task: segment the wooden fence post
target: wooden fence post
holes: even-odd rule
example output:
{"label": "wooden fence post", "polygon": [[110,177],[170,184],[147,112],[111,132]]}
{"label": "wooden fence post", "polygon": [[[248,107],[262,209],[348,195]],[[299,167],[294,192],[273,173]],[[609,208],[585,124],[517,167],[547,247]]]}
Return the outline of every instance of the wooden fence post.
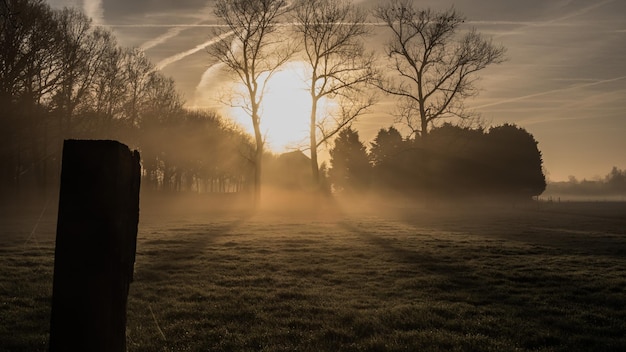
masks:
{"label": "wooden fence post", "polygon": [[126,303],[134,266],[139,209],[140,166],[138,151],[131,152],[124,144],[113,141],[68,140],[64,142],[56,240],[49,350],[53,352],[66,351],[95,351],[120,352],[126,350]]}

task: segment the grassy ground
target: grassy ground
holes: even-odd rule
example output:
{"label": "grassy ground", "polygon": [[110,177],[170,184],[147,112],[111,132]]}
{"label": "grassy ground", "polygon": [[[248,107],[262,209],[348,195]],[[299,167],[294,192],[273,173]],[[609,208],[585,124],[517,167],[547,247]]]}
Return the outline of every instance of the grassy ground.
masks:
{"label": "grassy ground", "polygon": [[[278,209],[267,209],[252,216],[232,211],[160,212],[145,206],[142,212],[134,277],[129,299],[127,335],[128,351],[553,351],[626,351],[626,205],[622,203],[565,203],[517,207],[481,207],[413,206],[348,212],[346,206],[323,207],[310,215],[305,208],[288,213]],[[0,219],[0,351],[45,351],[47,347],[55,229],[55,210],[34,209],[20,216],[6,215]]]}

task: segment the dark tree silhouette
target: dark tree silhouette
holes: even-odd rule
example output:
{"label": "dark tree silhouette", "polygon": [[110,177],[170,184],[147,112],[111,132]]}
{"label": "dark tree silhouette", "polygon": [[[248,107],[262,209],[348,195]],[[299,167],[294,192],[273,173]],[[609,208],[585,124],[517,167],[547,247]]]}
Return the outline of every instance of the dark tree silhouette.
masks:
{"label": "dark tree silhouette", "polygon": [[490,149],[488,159],[492,165],[491,169],[493,192],[522,197],[539,196],[546,188],[546,183],[542,167],[542,156],[537,146],[537,142],[532,135],[522,128],[508,124],[489,129],[488,138]]}
{"label": "dark tree silhouette", "polygon": [[29,181],[37,183],[41,187],[46,185],[45,174],[47,170],[44,166],[47,161],[47,145],[49,137],[46,130],[50,121],[48,109],[45,105],[50,91],[55,87],[58,70],[56,64],[57,52],[54,48],[57,38],[57,25],[53,18],[53,11],[43,1],[27,0],[6,0],[0,6],[0,64],[0,139],[0,191],[8,192],[21,189],[28,176]]}
{"label": "dark tree silhouette", "polygon": [[373,143],[369,154],[373,164],[375,181],[374,185],[385,191],[393,190],[408,195],[429,197],[433,196],[457,199],[469,197],[507,198],[514,199],[529,199],[542,193],[546,184],[542,169],[541,154],[533,137],[523,129],[513,125],[505,125],[492,128],[488,133],[481,129],[445,124],[430,131],[428,139],[417,138],[403,141],[396,129],[380,130]]}
{"label": "dark tree silhouette", "polygon": [[334,146],[330,151],[330,160],[331,168],[329,172],[330,181],[336,191],[347,191],[349,192],[363,190],[369,185],[371,173],[371,166],[368,159],[366,148],[359,138],[358,132],[351,128],[347,128],[339,132],[334,142]]}
{"label": "dark tree silhouette", "polygon": [[395,127],[390,127],[387,129],[381,129],[371,144],[370,153],[370,159],[374,166],[380,165],[397,157],[403,150],[405,148],[403,139],[399,131]]}
{"label": "dark tree silhouette", "polygon": [[454,117],[465,118],[469,116],[463,105],[464,99],[477,93],[474,83],[476,73],[492,64],[502,62],[506,50],[501,46],[496,46],[473,29],[460,35],[458,30],[465,18],[453,9],[439,12],[428,9],[422,10],[414,7],[414,2],[409,0],[392,0],[376,10],[375,16],[384,22],[391,32],[391,38],[386,47],[386,52],[389,62],[389,77],[377,84],[383,91],[398,98],[400,120],[410,127],[415,135],[425,137],[428,133],[430,126],[437,121]]}
{"label": "dark tree silhouette", "polygon": [[369,158],[373,166],[373,175],[376,186],[390,187],[397,183],[398,175],[403,174],[406,163],[406,159],[409,146],[407,142],[403,139],[399,131],[392,126],[387,129],[381,129],[371,144],[369,152]]}
{"label": "dark tree silhouette", "polygon": [[92,26],[91,20],[75,9],[53,10],[41,0],[8,0],[0,3],[0,112],[0,194],[3,200],[20,193],[28,194],[33,190],[44,196],[55,194],[46,190],[46,186],[58,185],[61,146],[64,138],[101,139],[116,139],[142,152],[146,188],[165,190],[204,192],[231,192],[245,190],[251,179],[249,158],[252,147],[249,136],[211,112],[191,112],[182,108],[183,103],[171,79],[162,75],[140,50],[119,47],[112,33],[101,28]]}

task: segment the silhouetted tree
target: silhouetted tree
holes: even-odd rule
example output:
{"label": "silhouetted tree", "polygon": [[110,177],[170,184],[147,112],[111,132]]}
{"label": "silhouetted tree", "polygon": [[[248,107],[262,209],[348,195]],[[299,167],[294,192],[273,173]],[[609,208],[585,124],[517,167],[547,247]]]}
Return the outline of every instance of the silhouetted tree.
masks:
{"label": "silhouetted tree", "polygon": [[[295,21],[295,31],[304,49],[304,58],[309,70],[307,80],[309,84],[308,90],[311,98],[311,109],[309,121],[309,144],[312,175],[315,185],[319,184],[318,148],[369,108],[374,102],[372,95],[367,93],[367,85],[374,79],[373,62],[373,55],[365,52],[362,39],[370,33],[365,23],[367,16],[365,12],[353,6],[351,2],[344,0],[300,0],[296,6]],[[341,107],[335,112],[322,112],[318,111],[320,101],[324,98],[333,98]]]}
{"label": "silhouetted tree", "polygon": [[0,184],[0,189],[16,190],[20,188],[22,179],[29,175],[33,175],[39,185],[44,187],[46,170],[41,163],[47,160],[47,142],[54,137],[47,134],[49,119],[47,100],[49,93],[55,86],[58,69],[56,65],[57,53],[54,49],[57,38],[56,34],[57,28],[51,9],[43,1],[29,0],[7,0],[0,4],[0,133]]}
{"label": "silhouetted tree", "polygon": [[99,131],[104,134],[111,134],[120,116],[123,106],[128,80],[125,74],[124,65],[124,50],[117,45],[115,38],[111,36],[107,43],[103,43],[107,46],[101,58],[102,64],[94,79],[92,92],[89,103],[93,110],[93,117],[89,127],[90,130]]}
{"label": "silhouetted tree", "polygon": [[395,127],[390,127],[387,129],[380,129],[374,140],[371,144],[370,153],[370,160],[374,166],[381,165],[388,161],[397,157],[403,149],[404,141],[399,131]]}
{"label": "silhouetted tree", "polygon": [[44,189],[59,177],[60,155],[63,138],[116,139],[142,151],[146,185],[159,189],[218,192],[243,190],[250,179],[249,151],[253,146],[247,134],[212,113],[194,113],[182,108],[183,104],[172,79],[162,76],[140,50],[119,47],[112,32],[93,26],[91,20],[75,9],[53,10],[41,0],[8,0],[0,2],[0,112],[0,195],[17,190]]}
{"label": "silhouetted tree", "polygon": [[145,173],[145,184],[147,188],[172,192],[220,193],[243,191],[251,177],[252,171],[251,165],[245,157],[240,154],[240,148],[246,145],[252,145],[249,137],[239,130],[227,124],[222,118],[212,111],[192,111],[182,109],[166,118],[144,120],[141,130],[140,142]]}
{"label": "silhouetted tree", "polygon": [[288,0],[217,0],[214,14],[227,26],[222,32],[216,33],[219,42],[209,48],[209,52],[231,72],[232,72],[244,87],[245,92],[234,98],[232,104],[240,107],[250,116],[254,131],[256,149],[254,159],[255,172],[254,183],[255,187],[254,198],[255,206],[260,201],[262,163],[264,151],[264,141],[261,129],[261,108],[267,82],[271,77],[291,56],[293,52],[293,48],[284,45],[289,41],[277,35],[279,18],[288,10]]}
{"label": "silhouetted tree", "polygon": [[75,8],[66,8],[56,13],[56,18],[59,28],[59,39],[55,47],[59,50],[59,82],[53,96],[53,106],[62,138],[76,137],[77,126],[80,121],[76,119],[76,113],[91,109],[86,98],[90,93],[97,75],[106,59],[107,52],[110,48],[110,33],[99,27],[93,27],[91,19]]}
{"label": "silhouetted tree", "polygon": [[537,142],[532,135],[522,128],[508,124],[489,129],[488,137],[491,151],[488,158],[492,166],[491,174],[493,175],[492,181],[493,191],[505,195],[528,197],[540,195],[546,188],[545,177],[543,173],[541,153],[538,149]]}
{"label": "silhouetted tree", "polygon": [[419,140],[426,155],[427,162],[425,168],[430,176],[430,187],[434,188],[439,195],[458,196],[470,194],[479,194],[484,192],[484,183],[487,168],[484,155],[485,136],[483,130],[458,126],[447,123],[442,126],[432,129],[427,140]]}
{"label": "silhouetted tree", "polygon": [[331,168],[329,172],[330,181],[336,191],[356,191],[365,189],[369,185],[371,173],[371,166],[368,159],[366,148],[359,138],[358,132],[351,128],[346,128],[339,132],[334,142],[334,146],[330,151],[330,160]]}
{"label": "silhouetted tree", "polygon": [[376,186],[385,186],[384,190],[400,190],[406,194],[417,196],[439,196],[456,198],[471,197],[497,197],[525,199],[541,194],[545,188],[545,178],[542,172],[541,154],[533,137],[526,131],[513,125],[496,126],[487,133],[481,128],[472,128],[445,124],[430,131],[428,139],[417,138],[403,141],[396,129],[380,130],[374,141],[370,150],[370,158],[374,165],[374,172],[377,182]]}
{"label": "silhouetted tree", "polygon": [[476,73],[491,64],[503,62],[505,50],[502,46],[496,46],[473,29],[461,35],[457,34],[460,26],[464,21],[464,17],[457,13],[454,9],[438,12],[428,9],[416,9],[411,0],[393,0],[375,10],[375,16],[384,22],[391,31],[391,38],[385,50],[389,60],[389,77],[379,83],[378,87],[387,93],[398,98],[400,119],[417,135],[424,137],[428,134],[429,128],[435,121],[454,117],[466,118],[470,115],[464,110],[463,100],[477,93],[474,84]]}
{"label": "silhouetted tree", "polygon": [[387,129],[380,129],[374,140],[371,144],[369,152],[369,158],[373,166],[373,176],[378,186],[383,186],[388,187],[399,186],[399,180],[406,170],[409,143],[404,141],[399,131],[392,126]]}
{"label": "silhouetted tree", "polygon": [[605,181],[612,192],[619,194],[626,194],[626,170],[621,170],[614,166],[609,174],[605,177]]}

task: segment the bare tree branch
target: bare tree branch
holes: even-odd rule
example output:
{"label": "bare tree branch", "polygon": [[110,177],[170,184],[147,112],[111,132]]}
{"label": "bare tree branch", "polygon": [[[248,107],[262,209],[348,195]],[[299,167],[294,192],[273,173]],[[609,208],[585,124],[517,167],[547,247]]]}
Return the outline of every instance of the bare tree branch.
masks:
{"label": "bare tree branch", "polygon": [[[362,39],[371,32],[365,24],[366,13],[355,7],[348,0],[301,0],[296,6],[294,31],[300,39],[304,54],[304,59],[310,71],[309,81],[309,93],[311,97],[311,110],[309,122],[309,148],[311,156],[311,167],[314,183],[319,185],[319,169],[317,157],[317,149],[339,131],[349,125],[373,104],[373,98],[363,101],[359,96],[370,94],[364,88],[375,79],[373,54],[365,52]],[[319,117],[323,112],[319,110],[320,101],[325,98],[337,100],[340,106],[330,125],[329,119]]]}
{"label": "bare tree branch", "polygon": [[429,9],[421,10],[414,8],[412,0],[392,0],[376,10],[375,15],[390,29],[391,37],[386,49],[391,74],[377,82],[376,86],[385,93],[396,97],[400,100],[399,116],[411,129],[415,133],[425,138],[429,128],[438,120],[453,117],[464,119],[471,116],[465,114],[462,103],[463,99],[476,94],[475,84],[475,74],[489,65],[504,62],[505,47],[495,45],[472,29],[461,35],[457,33],[465,19],[452,8],[442,12],[436,12]]}
{"label": "bare tree branch", "polygon": [[295,49],[289,42],[277,37],[281,29],[277,25],[281,17],[285,14],[289,7],[287,0],[216,0],[215,15],[224,23],[226,27],[216,28],[216,36],[219,40],[213,46],[209,47],[209,53],[225,66],[229,72],[233,73],[244,87],[246,93],[240,96],[243,100],[232,105],[241,105],[246,113],[250,116],[254,130],[256,148],[255,153],[255,174],[254,178],[255,192],[255,206],[260,201],[261,165],[263,157],[265,139],[260,129],[261,117],[261,108],[268,81],[292,55]]}

